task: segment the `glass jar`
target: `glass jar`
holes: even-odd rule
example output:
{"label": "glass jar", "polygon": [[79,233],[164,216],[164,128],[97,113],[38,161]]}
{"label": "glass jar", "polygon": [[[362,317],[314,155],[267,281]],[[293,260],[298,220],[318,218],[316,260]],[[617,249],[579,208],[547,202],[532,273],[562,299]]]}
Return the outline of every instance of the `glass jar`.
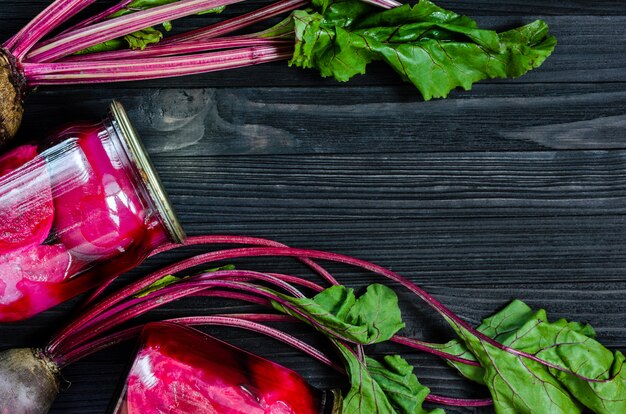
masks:
{"label": "glass jar", "polygon": [[157,413],[182,414],[195,413],[235,414],[340,414],[341,396],[336,391],[324,392],[311,386],[296,372],[214,338],[194,329],[167,322],[149,323],[143,330],[137,354],[121,387],[120,397],[113,402],[111,414],[134,414]]}
{"label": "glass jar", "polygon": [[0,156],[0,322],[23,320],[67,300],[95,286],[99,281],[121,273],[139,264],[157,247],[168,242],[181,243],[185,236],[152,165],[121,104],[113,101],[107,118],[99,124],[75,124],[41,142],[22,145]]}

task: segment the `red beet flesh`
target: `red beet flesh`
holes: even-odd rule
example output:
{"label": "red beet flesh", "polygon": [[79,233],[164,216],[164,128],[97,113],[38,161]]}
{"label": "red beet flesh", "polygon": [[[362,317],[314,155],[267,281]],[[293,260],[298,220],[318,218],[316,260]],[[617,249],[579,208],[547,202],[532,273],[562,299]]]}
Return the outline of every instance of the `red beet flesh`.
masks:
{"label": "red beet flesh", "polygon": [[54,211],[50,181],[45,161],[42,157],[37,154],[37,148],[33,145],[23,145],[11,151],[0,157],[0,229],[0,255],[42,243],[48,236],[51,229],[54,217]]}
{"label": "red beet flesh", "polygon": [[308,385],[297,373],[279,365],[234,347],[190,328],[164,323],[147,325],[142,336],[142,345],[126,380],[126,388],[114,414],[164,413],[175,414],[201,413],[210,414],[319,414],[322,392]]}

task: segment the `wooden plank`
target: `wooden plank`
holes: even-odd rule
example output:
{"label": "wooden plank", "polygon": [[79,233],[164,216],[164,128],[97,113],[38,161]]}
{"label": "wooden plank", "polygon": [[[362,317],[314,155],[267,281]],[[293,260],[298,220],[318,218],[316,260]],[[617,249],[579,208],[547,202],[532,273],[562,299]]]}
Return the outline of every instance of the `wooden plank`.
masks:
{"label": "wooden plank", "polygon": [[[539,82],[565,83],[570,82],[580,83],[587,82],[626,82],[626,57],[615,45],[626,44],[626,16],[543,16],[550,25],[551,31],[557,38],[559,43],[553,55],[539,68],[516,80],[503,81],[517,84]],[[332,79],[322,80],[315,71],[290,68],[284,63],[277,62],[251,68],[165,80],[135,83],[134,86],[168,87],[190,88],[195,87],[269,86],[340,86]],[[350,81],[350,86],[383,85],[401,85],[398,76],[381,64],[373,66],[366,76],[359,76]],[[522,22],[518,16],[478,16],[479,22],[486,27],[510,28],[543,17],[535,15],[525,17]],[[0,38],[7,37],[18,29],[23,22],[0,19]]]}
{"label": "wooden plank", "polygon": [[579,216],[626,213],[626,151],[573,152],[546,152],[462,153],[361,156],[293,156],[194,158],[156,158],[160,173],[172,189],[172,194],[188,220],[205,221],[207,213],[215,220],[223,217],[234,216],[246,221],[246,210],[234,211],[239,202],[248,207],[252,221],[259,212],[258,207],[263,206],[263,215],[307,219],[310,214],[321,213],[324,217],[339,220],[367,217],[407,219],[413,218],[472,217],[492,217]]}
{"label": "wooden plank", "polygon": [[564,149],[622,149],[626,147],[626,84],[604,84],[508,85],[483,83],[476,86],[473,91],[454,93],[449,99],[419,102],[411,89],[391,87],[328,88],[322,87],[292,89],[286,88],[167,89],[163,90],[143,89],[44,89],[29,98],[21,137],[26,140],[42,134],[44,127],[49,129],[77,119],[96,120],[103,116],[112,98],[124,102],[151,154],[191,155],[384,153],[403,152],[414,154],[436,151],[480,151]]}

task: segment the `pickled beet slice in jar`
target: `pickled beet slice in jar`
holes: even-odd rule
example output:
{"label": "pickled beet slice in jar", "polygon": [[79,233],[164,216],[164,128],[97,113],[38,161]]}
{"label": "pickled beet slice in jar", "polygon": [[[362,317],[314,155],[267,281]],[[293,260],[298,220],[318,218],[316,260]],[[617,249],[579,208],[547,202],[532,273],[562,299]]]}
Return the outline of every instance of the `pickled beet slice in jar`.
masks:
{"label": "pickled beet slice in jar", "polygon": [[175,414],[200,413],[231,414],[319,414],[321,410],[322,392],[310,386],[294,371],[232,346],[195,330],[168,323],[156,323],[147,325],[142,335],[142,344],[127,377],[124,394],[118,402],[117,409],[114,414],[164,413]]}
{"label": "pickled beet slice in jar", "polygon": [[34,286],[46,283],[62,283],[67,279],[72,260],[70,255],[63,245],[40,245],[0,256],[0,305],[10,304],[25,295],[31,295]]}
{"label": "pickled beet slice in jar", "polygon": [[85,134],[78,139],[78,149],[84,171],[80,185],[67,185],[65,190],[56,195],[55,200],[56,219],[55,225],[59,232],[59,238],[78,259],[89,261],[107,259],[125,251],[133,242],[140,242],[144,236],[144,209],[124,168],[111,162],[111,154],[108,154],[97,134],[94,132]]}
{"label": "pickled beet slice in jar", "polygon": [[15,251],[19,249],[40,244],[48,237],[54,220],[54,209],[50,179],[44,158],[37,153],[37,147],[33,145],[23,145],[0,157],[0,255]]}

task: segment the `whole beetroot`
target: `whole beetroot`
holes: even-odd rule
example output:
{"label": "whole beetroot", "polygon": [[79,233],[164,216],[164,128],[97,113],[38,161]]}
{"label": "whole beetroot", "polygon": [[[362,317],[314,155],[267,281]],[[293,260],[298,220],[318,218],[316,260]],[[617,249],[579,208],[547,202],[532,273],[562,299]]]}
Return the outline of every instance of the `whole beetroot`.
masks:
{"label": "whole beetroot", "polygon": [[59,370],[55,363],[44,356],[39,350],[28,348],[21,348],[0,352],[0,413],[5,414],[14,413],[43,414],[47,413],[58,394],[60,389]]}
{"label": "whole beetroot", "polygon": [[0,49],[0,98],[0,130],[0,146],[15,135],[21,123],[23,112],[23,101],[25,93],[25,81],[21,75],[15,70],[16,64],[11,62],[10,54],[7,54],[4,50]]}

